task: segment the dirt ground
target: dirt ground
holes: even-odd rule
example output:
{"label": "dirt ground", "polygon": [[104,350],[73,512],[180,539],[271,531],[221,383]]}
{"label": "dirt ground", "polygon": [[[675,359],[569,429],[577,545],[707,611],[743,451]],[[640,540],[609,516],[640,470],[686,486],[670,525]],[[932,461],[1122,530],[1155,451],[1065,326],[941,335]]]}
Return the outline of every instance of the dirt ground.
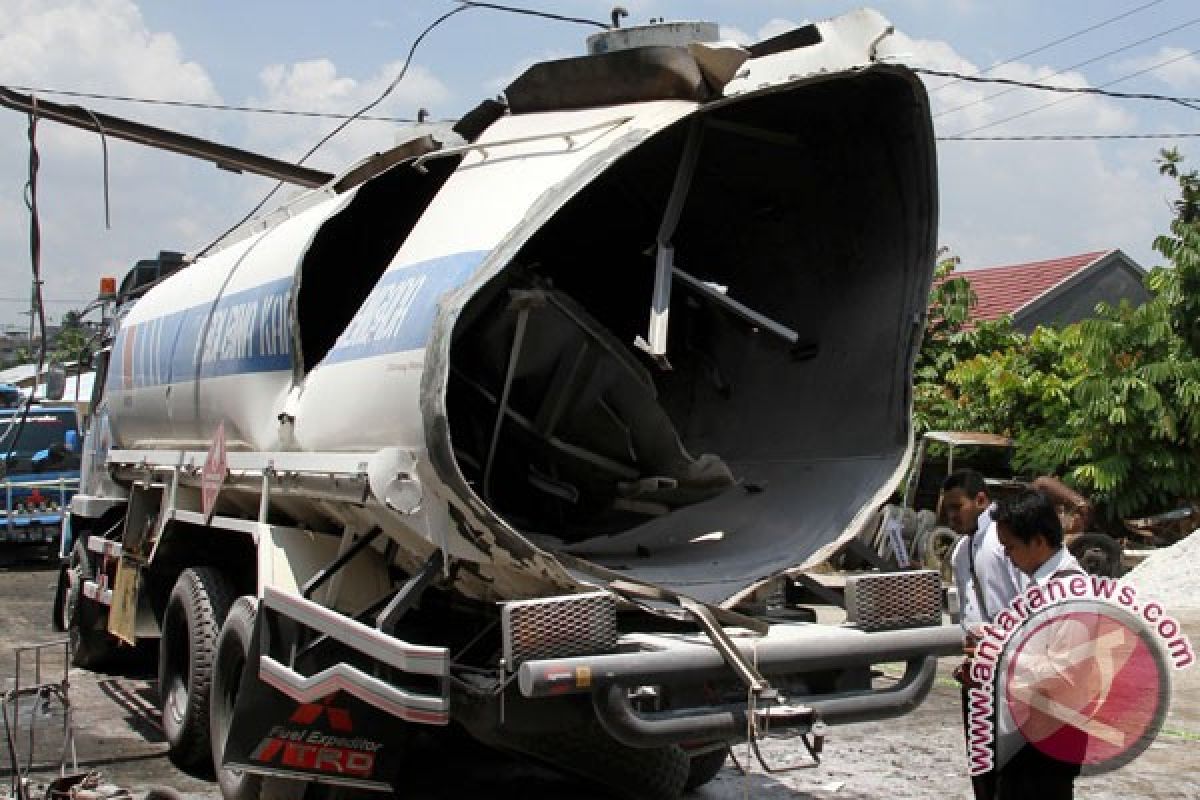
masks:
{"label": "dirt ground", "polygon": [[[902,719],[832,728],[821,766],[768,775],[755,763],[745,776],[728,763],[716,780],[691,795],[708,800],[732,800],[743,797],[821,800],[874,800],[878,798],[970,798],[965,770],[958,690],[950,677],[954,659],[945,659],[936,685],[920,709]],[[195,800],[220,798],[214,784],[205,777],[182,773],[167,760],[158,717],[155,681],[148,667],[132,665],[120,674],[98,674],[72,668],[69,675],[79,767],[102,770],[105,779],[130,788],[139,799],[151,785],[167,785]],[[1162,733],[1144,754],[1120,771],[1077,780],[1076,797],[1097,800],[1144,798],[1169,800],[1200,797],[1200,776],[1194,766],[1200,747],[1200,668],[1176,674],[1171,709]],[[594,791],[548,771],[485,751],[461,752],[425,754],[402,795],[427,800],[483,796],[520,796],[528,798],[598,798]],[[48,565],[24,561],[0,566],[0,693],[13,687],[14,673],[14,646],[62,639],[49,628],[50,609],[56,574]],[[63,719],[55,704],[26,703],[20,708],[21,739],[17,743],[22,770],[27,765],[29,722],[35,725],[33,777],[44,781],[57,774]],[[773,768],[806,762],[799,742],[771,740],[763,749]],[[57,650],[44,653],[43,680],[61,678],[62,657]],[[1194,644],[1200,645],[1200,612],[1177,614]],[[6,745],[0,748],[0,797],[8,790],[12,769]],[[751,764],[745,745],[734,749],[742,764]],[[32,681],[32,669],[25,669],[22,682]]]}

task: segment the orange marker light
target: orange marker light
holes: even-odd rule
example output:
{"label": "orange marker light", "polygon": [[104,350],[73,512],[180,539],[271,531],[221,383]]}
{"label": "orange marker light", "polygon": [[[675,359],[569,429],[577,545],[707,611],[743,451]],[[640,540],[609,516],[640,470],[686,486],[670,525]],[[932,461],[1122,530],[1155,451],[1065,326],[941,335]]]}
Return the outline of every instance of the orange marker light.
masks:
{"label": "orange marker light", "polygon": [[116,281],[114,277],[102,277],[100,280],[100,288],[98,296],[101,298],[108,298],[115,297],[116,293]]}

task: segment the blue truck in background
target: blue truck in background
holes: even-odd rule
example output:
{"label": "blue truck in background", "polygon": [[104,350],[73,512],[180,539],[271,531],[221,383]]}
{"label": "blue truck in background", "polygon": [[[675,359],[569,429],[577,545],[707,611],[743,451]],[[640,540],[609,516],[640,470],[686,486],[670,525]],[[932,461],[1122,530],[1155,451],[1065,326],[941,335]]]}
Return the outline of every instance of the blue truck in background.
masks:
{"label": "blue truck in background", "polygon": [[10,385],[0,385],[0,493],[0,544],[44,547],[48,555],[61,556],[64,513],[79,486],[80,468],[80,423],[78,411],[71,404],[34,401],[27,406],[18,389]]}

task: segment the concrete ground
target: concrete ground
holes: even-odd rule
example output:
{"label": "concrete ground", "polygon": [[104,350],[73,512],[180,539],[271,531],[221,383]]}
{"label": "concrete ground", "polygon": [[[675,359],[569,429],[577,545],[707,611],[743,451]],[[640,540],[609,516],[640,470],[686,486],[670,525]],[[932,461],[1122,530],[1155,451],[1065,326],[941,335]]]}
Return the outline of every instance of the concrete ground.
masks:
{"label": "concrete ground", "polygon": [[[949,676],[955,659],[944,659],[936,685],[920,709],[902,719],[832,728],[821,765],[770,775],[752,762],[745,746],[735,748],[736,758],[752,768],[744,776],[728,763],[717,779],[691,796],[719,800],[745,797],[820,800],[865,800],[879,798],[970,798],[965,769],[958,689]],[[214,784],[204,776],[182,773],[167,760],[158,716],[155,680],[148,667],[132,665],[118,674],[98,674],[72,668],[69,674],[79,768],[102,770],[105,779],[130,788],[139,799],[151,785],[170,785],[191,800],[220,798]],[[1200,668],[1176,674],[1171,709],[1162,734],[1138,760],[1116,772],[1078,779],[1076,797],[1100,800],[1143,798],[1162,800],[1200,797],[1200,778],[1195,769],[1195,755],[1200,752]],[[403,795],[428,800],[494,795],[536,798],[598,798],[596,791],[545,770],[485,751],[428,753]],[[15,675],[12,651],[15,645],[62,639],[50,629],[50,610],[56,575],[49,565],[26,561],[0,566],[0,693],[12,687]],[[56,705],[25,703],[19,711],[22,737],[17,743],[22,770],[27,764],[29,722],[35,723],[33,777],[42,782],[57,774],[63,718]],[[773,768],[807,762],[799,742],[771,740],[762,748]],[[43,681],[63,675],[60,649],[44,652]],[[1178,615],[1194,644],[1200,644],[1200,612]],[[0,796],[11,781],[11,760],[0,738]],[[25,668],[22,682],[32,681],[32,669]]]}

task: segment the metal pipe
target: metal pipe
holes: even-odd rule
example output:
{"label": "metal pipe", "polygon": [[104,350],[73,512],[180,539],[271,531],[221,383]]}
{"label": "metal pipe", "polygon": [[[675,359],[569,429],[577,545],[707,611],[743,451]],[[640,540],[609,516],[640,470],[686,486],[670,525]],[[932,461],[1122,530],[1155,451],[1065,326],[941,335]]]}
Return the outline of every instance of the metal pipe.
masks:
{"label": "metal pipe", "polygon": [[936,676],[937,658],[931,656],[920,660],[909,660],[901,679],[893,686],[883,690],[874,690],[830,697],[805,700],[805,704],[812,708],[824,722],[831,724],[843,724],[901,716],[915,709],[924,700],[931,688]]}
{"label": "metal pipe", "polygon": [[[607,732],[620,742],[631,747],[647,748],[698,740],[736,741],[744,739],[747,731],[747,707],[743,704],[644,713],[634,708],[626,687],[612,685],[593,695],[593,704],[598,719]],[[926,697],[936,675],[937,657],[930,656],[907,661],[905,672],[897,684],[884,689],[797,698],[811,714],[792,714],[790,722],[771,722],[774,729],[807,732],[816,718],[830,724],[842,724],[871,719],[891,718],[911,711]],[[770,708],[765,706],[760,712],[769,715]]]}
{"label": "metal pipe", "polygon": [[723,706],[702,711],[693,710],[660,712],[647,714],[635,710],[626,688],[614,685],[594,695],[594,707],[597,718],[606,731],[619,742],[631,747],[644,748],[657,747],[688,741],[730,741],[744,738],[747,729],[746,706]]}
{"label": "metal pipe", "polygon": [[374,541],[382,532],[381,528],[375,527],[355,542],[329,564],[320,570],[304,584],[301,590],[301,595],[306,599],[310,598],[313,592],[341,569],[360,552]]}
{"label": "metal pipe", "polygon": [[529,307],[521,307],[518,313],[515,330],[511,344],[505,379],[498,405],[496,417],[486,460],[484,466],[484,473],[482,485],[482,497],[490,501],[490,483],[495,455],[508,403],[509,395],[520,357],[529,314]]}
{"label": "metal pipe", "polygon": [[332,180],[333,174],[181,133],[98,112],[91,112],[76,106],[64,105],[22,94],[0,86],[0,105],[24,113],[35,113],[40,117],[85,130],[101,132],[105,135],[212,162],[218,167],[235,172],[248,172],[310,188],[320,187]]}
{"label": "metal pipe", "polygon": [[[767,676],[794,674],[917,659],[932,656],[961,654],[962,632],[956,625],[869,633],[846,627],[803,626],[793,635],[779,635],[775,627],[767,637],[735,638],[733,644]],[[699,681],[735,677],[717,649],[704,641],[675,639],[664,642],[660,649],[527,661],[516,670],[521,694],[529,699],[572,693],[585,693],[615,685],[626,687],[645,685],[693,685]],[[575,675],[588,675],[588,681],[576,682]]]}

